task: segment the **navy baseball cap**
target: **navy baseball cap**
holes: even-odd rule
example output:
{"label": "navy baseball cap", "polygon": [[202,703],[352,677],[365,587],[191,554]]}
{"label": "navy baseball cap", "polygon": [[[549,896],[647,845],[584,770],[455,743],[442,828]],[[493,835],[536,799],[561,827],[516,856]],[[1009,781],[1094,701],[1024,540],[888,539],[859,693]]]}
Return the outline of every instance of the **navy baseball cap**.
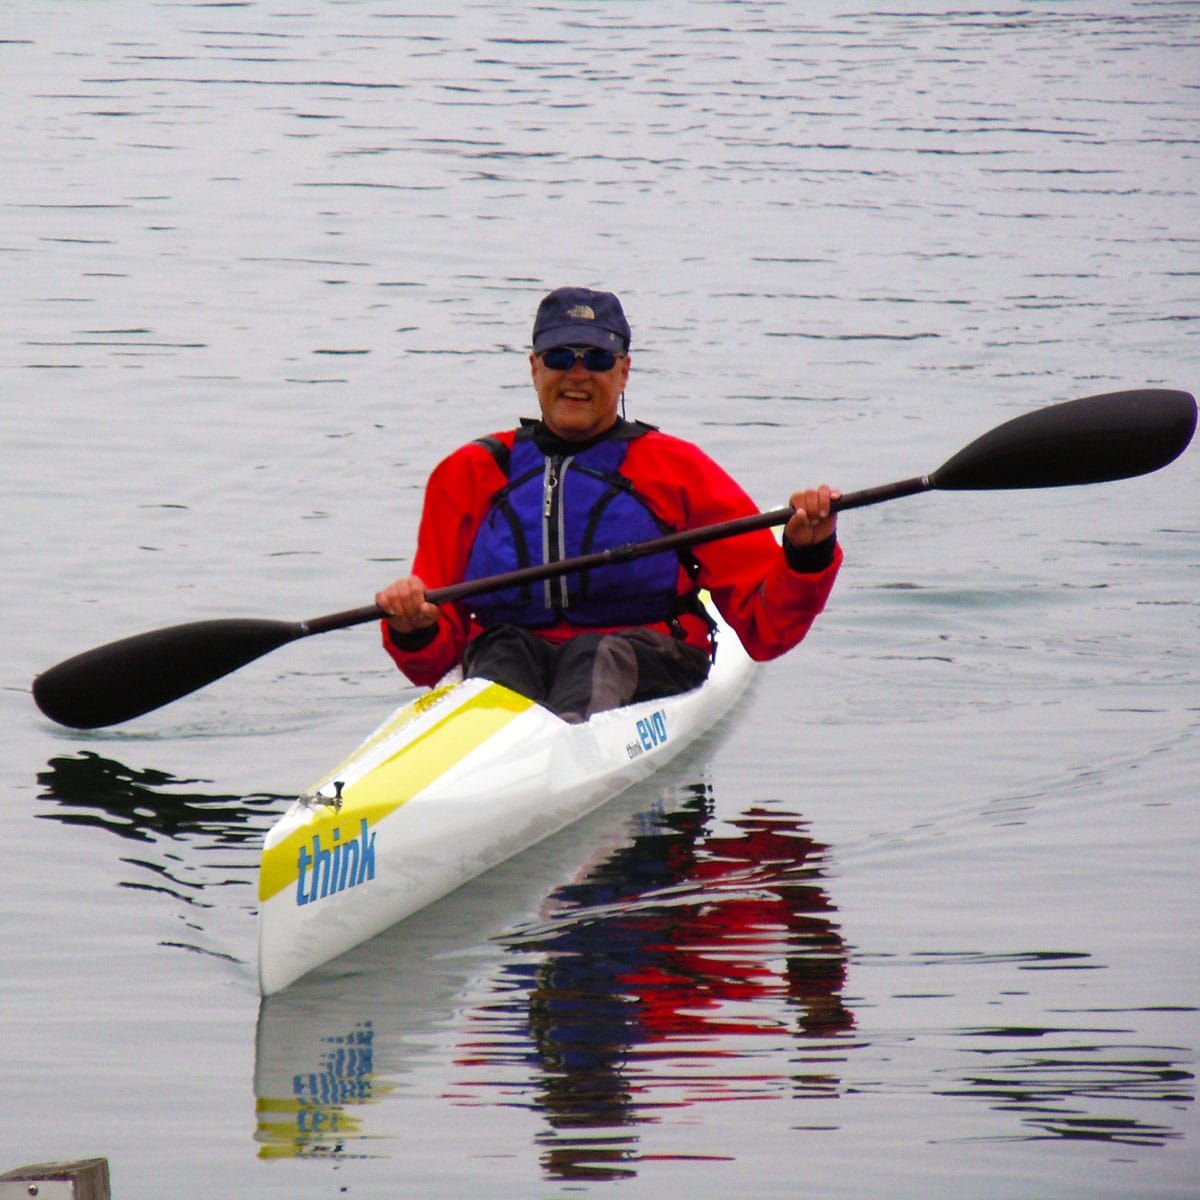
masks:
{"label": "navy baseball cap", "polygon": [[534,323],[532,347],[535,354],[557,346],[570,345],[594,346],[620,353],[628,351],[631,340],[631,331],[619,300],[614,294],[576,287],[564,287],[552,291],[540,302]]}

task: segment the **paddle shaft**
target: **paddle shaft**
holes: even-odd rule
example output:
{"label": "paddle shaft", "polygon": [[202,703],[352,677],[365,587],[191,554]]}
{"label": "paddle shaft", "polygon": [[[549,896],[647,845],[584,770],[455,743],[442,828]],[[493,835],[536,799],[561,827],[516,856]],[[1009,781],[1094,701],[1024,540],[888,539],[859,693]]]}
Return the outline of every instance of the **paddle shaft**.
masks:
{"label": "paddle shaft", "polygon": [[[843,495],[833,506],[837,512],[876,504],[930,490],[974,490],[1052,487],[1100,482],[1148,473],[1171,462],[1187,447],[1196,426],[1196,402],[1187,392],[1146,389],[1095,396],[1046,407],[1010,420],[970,443],[933,473]],[[61,724],[87,729],[121,722],[175,700],[291,641],[376,620],[385,614],[372,604],[295,623],[247,619],[202,621],[166,628],[112,642],[59,663],[33,681],[33,696],[43,713]],[[429,590],[426,599],[437,604],[701,544],[785,524],[794,510],[784,507],[628,545]]]}
{"label": "paddle shaft", "polygon": [[[989,490],[1039,488],[1098,483],[1146,473],[1172,462],[1189,443],[1196,426],[1196,403],[1189,393],[1164,389],[1140,389],[1093,396],[1041,408],[1009,420],[968,444],[932,473],[846,494],[833,505],[838,512],[885,502],[930,490]],[[436,605],[661,552],[674,551],[786,523],[794,510],[786,507],[551,563],[534,565],[501,575],[457,583],[429,591],[426,598]],[[306,623],[305,634],[376,619],[381,611],[371,606]]]}
{"label": "paddle shaft", "polygon": [[[590,570],[663,552],[671,552],[764,529],[785,525],[795,511],[789,505],[768,511],[600,551],[427,590],[426,600],[438,605],[455,602],[486,593],[543,581],[572,573]],[[832,510],[838,512],[876,504],[928,490],[933,486],[929,476],[922,476],[845,494],[833,503]],[[297,623],[296,638],[328,632],[379,619],[386,614],[374,604],[330,614]]]}

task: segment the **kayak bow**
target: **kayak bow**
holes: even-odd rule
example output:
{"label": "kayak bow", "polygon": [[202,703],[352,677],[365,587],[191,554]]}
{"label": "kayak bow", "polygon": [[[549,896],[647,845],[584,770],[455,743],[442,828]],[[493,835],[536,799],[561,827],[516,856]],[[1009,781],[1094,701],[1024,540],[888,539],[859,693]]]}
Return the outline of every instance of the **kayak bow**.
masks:
{"label": "kayak bow", "polygon": [[598,714],[585,724],[569,724],[533,702],[497,684],[475,678],[448,684],[397,710],[341,764],[289,807],[265,838],[259,892],[259,983],[263,995],[270,995],[574,821],[660,768],[716,723],[733,705],[749,678],[751,663],[735,634],[722,627],[721,651],[706,682],[694,690]]}

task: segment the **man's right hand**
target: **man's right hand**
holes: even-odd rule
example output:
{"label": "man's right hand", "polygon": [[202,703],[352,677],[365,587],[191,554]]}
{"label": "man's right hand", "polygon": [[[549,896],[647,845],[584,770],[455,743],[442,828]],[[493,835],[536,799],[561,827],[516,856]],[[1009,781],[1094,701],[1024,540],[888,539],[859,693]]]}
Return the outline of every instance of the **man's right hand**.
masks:
{"label": "man's right hand", "polygon": [[384,611],[389,626],[398,633],[408,634],[429,628],[437,622],[440,616],[440,608],[425,599],[426,590],[424,582],[416,576],[409,576],[395,581],[375,594],[375,604]]}

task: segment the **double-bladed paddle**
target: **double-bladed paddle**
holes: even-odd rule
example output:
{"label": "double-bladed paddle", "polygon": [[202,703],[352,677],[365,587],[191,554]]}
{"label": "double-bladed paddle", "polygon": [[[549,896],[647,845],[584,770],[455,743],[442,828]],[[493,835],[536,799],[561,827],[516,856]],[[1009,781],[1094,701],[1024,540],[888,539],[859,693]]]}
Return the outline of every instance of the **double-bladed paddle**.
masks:
{"label": "double-bladed paddle", "polygon": [[[839,512],[928,491],[1045,488],[1103,482],[1145,474],[1165,466],[1181,454],[1192,438],[1197,419],[1196,400],[1184,391],[1145,388],[1099,395],[1053,405],[1016,417],[970,443],[932,473],[843,495],[834,507]],[[256,619],[217,619],[182,624],[118,640],[80,654],[51,667],[33,681],[33,697],[44,714],[60,724],[85,729],[116,724],[145,713],[192,692],[283,645],[299,639],[380,619],[382,610],[372,605],[296,622]],[[794,510],[786,507],[569,559],[429,590],[427,600],[439,604],[670,550],[676,550],[786,523]]]}

